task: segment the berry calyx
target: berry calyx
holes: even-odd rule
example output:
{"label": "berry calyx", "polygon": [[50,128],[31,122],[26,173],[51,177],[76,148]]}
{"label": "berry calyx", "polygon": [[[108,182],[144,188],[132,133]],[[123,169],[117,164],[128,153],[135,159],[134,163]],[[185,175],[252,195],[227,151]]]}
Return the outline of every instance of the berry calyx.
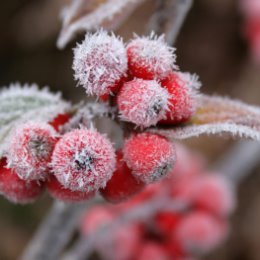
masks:
{"label": "berry calyx", "polygon": [[95,95],[99,96],[110,93],[112,88],[113,88],[117,85],[127,72],[127,57],[125,48],[121,38],[117,38],[114,34],[109,35],[106,31],[101,30],[93,34],[87,34],[84,41],[74,49],[74,58],[73,62],[74,78],[85,88],[88,95]]}
{"label": "berry calyx", "polygon": [[64,186],[60,184],[54,175],[52,175],[49,178],[48,182],[47,180],[47,189],[50,195],[54,198],[64,202],[79,202],[87,200],[93,197],[96,194],[93,192],[91,192],[73,191],[67,188],[63,187]]}
{"label": "berry calyx", "polygon": [[188,73],[172,72],[166,79],[162,81],[162,86],[167,89],[170,96],[168,101],[169,103],[169,109],[166,113],[166,119],[161,120],[160,123],[165,124],[175,124],[184,122],[190,119],[194,113],[196,109],[196,100],[197,90],[200,86],[197,77]]}
{"label": "berry calyx", "polygon": [[155,134],[147,133],[142,133],[133,136],[126,141],[123,148],[123,153],[124,159],[128,167],[133,171],[133,175],[139,180],[143,181],[145,183],[150,183],[155,182],[165,177],[172,168],[176,160],[175,148],[174,148],[173,144],[163,137]]}
{"label": "berry calyx", "polygon": [[102,196],[108,201],[113,203],[117,203],[125,200],[131,197],[137,193],[142,190],[142,189],[145,185],[143,182],[139,181],[132,175],[132,171],[128,168],[126,163],[123,159],[123,156],[122,151],[117,151],[117,160],[116,169],[111,178],[107,183],[105,188],[101,189],[100,190]]}
{"label": "berry calyx", "polygon": [[165,117],[168,107],[168,100],[169,96],[168,91],[161,87],[159,83],[154,80],[149,80],[135,79],[131,81],[126,83],[125,83],[118,93],[117,100],[118,107],[120,114],[121,119],[125,121],[131,122],[139,126],[144,127],[148,127],[154,125]]}
{"label": "berry calyx", "polygon": [[14,203],[24,204],[31,203],[34,201],[43,193],[45,185],[42,182],[38,181],[26,181],[19,178],[15,171],[12,170],[7,168],[7,163],[5,158],[0,159],[0,194],[1,194],[10,201]]}
{"label": "berry calyx", "polygon": [[48,123],[29,122],[22,125],[18,126],[12,134],[11,138],[8,152],[7,157],[8,167],[15,171],[21,179],[26,180],[44,180],[47,178],[49,171],[49,165],[54,147],[57,141],[57,133]]}
{"label": "berry calyx", "polygon": [[77,129],[63,135],[55,147],[52,157],[52,170],[57,179],[64,187],[74,191],[84,191],[89,192],[97,190],[105,186],[107,182],[111,177],[115,169],[116,160],[115,159],[115,152],[111,142],[106,137],[94,130],[82,129]]}
{"label": "berry calyx", "polygon": [[129,71],[132,76],[144,79],[162,79],[166,77],[171,71],[175,66],[176,57],[174,53],[175,49],[167,45],[165,41],[163,36],[157,37],[152,34],[150,37],[137,37],[130,42],[127,46],[127,52]]}

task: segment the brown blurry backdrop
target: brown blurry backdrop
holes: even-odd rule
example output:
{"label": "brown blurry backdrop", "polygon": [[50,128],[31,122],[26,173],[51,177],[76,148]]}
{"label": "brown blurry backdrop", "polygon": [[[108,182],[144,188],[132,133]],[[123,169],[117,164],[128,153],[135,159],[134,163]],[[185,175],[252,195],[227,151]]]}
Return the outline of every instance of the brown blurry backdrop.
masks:
{"label": "brown blurry backdrop", "polygon": [[[215,93],[240,99],[252,104],[260,105],[260,66],[252,63],[248,55],[247,46],[241,35],[241,25],[242,19],[238,7],[238,0],[195,0],[195,3],[186,21],[176,44],[179,65],[182,70],[198,73],[203,84],[202,91],[209,94]],[[71,48],[75,45],[75,41],[62,51],[57,50],[55,43],[60,28],[59,11],[68,0],[1,0],[0,5],[0,86],[6,86],[12,82],[31,83],[35,82],[41,86],[49,85],[52,90],[61,90],[66,98],[74,101],[85,98],[84,90],[75,87],[71,68],[72,54]],[[229,260],[260,260],[260,188],[260,163],[255,170],[242,184],[239,190],[239,206],[232,220],[232,234],[228,242],[220,248],[208,259]],[[0,197],[0,260],[12,260],[18,257],[49,207],[51,200],[46,196],[30,206],[15,206]],[[189,141],[190,146],[200,149],[212,162],[222,155],[226,148],[235,142],[226,139],[210,137]],[[135,12],[118,32],[126,38],[131,36],[133,32],[141,33],[148,18],[154,8],[154,1],[150,0]],[[82,35],[76,39],[82,39]]]}

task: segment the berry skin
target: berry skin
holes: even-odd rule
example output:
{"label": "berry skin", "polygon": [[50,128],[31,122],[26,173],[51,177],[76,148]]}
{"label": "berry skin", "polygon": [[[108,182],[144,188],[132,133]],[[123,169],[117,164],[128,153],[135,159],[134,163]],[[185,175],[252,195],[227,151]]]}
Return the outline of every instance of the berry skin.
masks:
{"label": "berry skin", "polygon": [[52,170],[57,179],[64,187],[74,191],[84,191],[89,192],[97,190],[105,186],[107,182],[111,177],[115,169],[116,160],[115,157],[115,152],[111,143],[108,139],[96,131],[84,129],[77,129],[65,134],[58,142],[53,152],[51,166],[52,164]]}
{"label": "berry skin", "polygon": [[153,34],[149,37],[138,37],[131,41],[127,46],[127,52],[129,71],[132,76],[135,77],[152,80],[153,79],[157,79],[159,80],[164,78],[170,73],[172,69],[177,68],[174,64],[176,60],[176,57],[174,53],[175,49],[167,45],[165,41],[163,36],[156,38]]}
{"label": "berry skin", "polygon": [[74,59],[73,63],[74,75],[75,80],[78,80],[79,84],[85,88],[88,95],[94,95],[101,96],[105,94],[109,94],[113,88],[117,85],[127,72],[127,57],[124,45],[121,39],[109,34],[102,29],[94,34],[87,34],[84,41],[74,49]]}
{"label": "berry skin", "polygon": [[194,184],[193,201],[194,205],[199,209],[206,210],[217,216],[222,217],[226,217],[230,215],[233,211],[235,207],[235,197],[233,189],[231,185],[225,177],[218,174],[209,174],[199,178]]}
{"label": "berry skin", "polygon": [[13,170],[6,168],[6,160],[4,157],[0,162],[0,194],[1,194],[9,200],[14,203],[24,204],[31,203],[34,201],[43,193],[44,189],[44,183],[37,181],[25,181],[19,178],[18,176]]}
{"label": "berry skin", "polygon": [[190,119],[194,113],[196,109],[196,101],[197,89],[201,86],[197,79],[197,77],[188,73],[172,72],[166,79],[162,81],[162,86],[167,89],[170,96],[169,101],[169,109],[166,113],[166,119],[159,122],[162,124],[176,124],[184,122]]}
{"label": "berry skin", "polygon": [[66,114],[59,114],[50,122],[48,123],[57,131],[59,131],[60,127],[67,123],[70,119],[70,115],[65,113]]}
{"label": "berry skin", "polygon": [[139,180],[143,181],[145,183],[150,183],[155,182],[165,177],[172,168],[176,160],[175,148],[174,148],[173,144],[163,137],[155,134],[146,133],[142,133],[133,136],[126,141],[123,149],[124,159],[128,167],[133,171],[133,175]]}
{"label": "berry skin", "polygon": [[172,259],[165,248],[162,246],[156,243],[152,242],[146,242],[141,248],[137,258],[139,260],[168,260]]}
{"label": "berry skin", "polygon": [[185,216],[183,218],[180,222],[174,233],[175,242],[179,243],[182,249],[186,252],[192,254],[196,253],[202,254],[207,253],[219,245],[226,238],[228,231],[227,224],[223,220],[219,220],[208,214],[203,212],[198,211],[196,212],[192,212]]}
{"label": "berry skin", "polygon": [[49,193],[52,197],[61,201],[71,203],[75,202],[79,202],[87,200],[93,197],[95,194],[94,192],[86,193],[88,192],[76,191],[72,191],[69,189],[64,188],[58,181],[55,176],[51,175],[48,181],[47,182],[47,189]]}
{"label": "berry skin", "polygon": [[118,108],[119,110],[121,119],[125,121],[131,122],[139,126],[144,127],[148,127],[155,124],[164,118],[168,108],[168,103],[169,95],[168,91],[160,86],[159,83],[154,80],[149,80],[135,79],[131,81],[126,83],[125,83],[119,92],[117,99]]}
{"label": "berry skin", "polygon": [[107,182],[106,187],[100,190],[101,194],[106,200],[110,202],[115,203],[121,202],[131,197],[140,191],[141,191],[144,186],[145,185],[141,182],[135,179],[131,171],[123,160],[123,155],[121,151],[117,151],[117,161],[116,170],[113,174],[111,179]]}
{"label": "berry skin", "polygon": [[47,178],[49,171],[49,164],[51,160],[51,156],[55,145],[57,141],[57,133],[48,123],[29,122],[22,125],[18,126],[12,134],[11,138],[8,152],[7,157],[8,167],[15,171],[21,179],[26,180],[44,180]]}

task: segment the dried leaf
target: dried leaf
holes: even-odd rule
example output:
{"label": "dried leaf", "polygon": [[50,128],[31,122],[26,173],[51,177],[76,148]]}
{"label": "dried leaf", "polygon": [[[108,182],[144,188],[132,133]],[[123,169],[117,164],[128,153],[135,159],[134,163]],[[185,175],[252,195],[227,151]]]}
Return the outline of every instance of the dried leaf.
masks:
{"label": "dried leaf", "polygon": [[70,6],[65,8],[62,13],[62,29],[59,36],[57,43],[58,48],[63,49],[77,32],[83,31],[94,30],[98,28],[103,27],[107,29],[116,29],[138,6],[142,4],[146,0],[73,0]]}
{"label": "dried leaf", "polygon": [[18,84],[11,84],[9,88],[4,88],[0,93],[0,158],[4,151],[7,140],[9,136],[10,132],[14,127],[23,122],[30,120],[38,120],[47,122],[51,120],[60,113],[63,113],[69,108],[70,104],[62,100],[60,94],[53,94],[49,92],[47,88],[40,90],[37,85],[26,85],[22,86]]}
{"label": "dried leaf", "polygon": [[257,107],[247,105],[241,102],[219,97],[211,97],[204,95],[198,96],[198,108],[196,113],[189,123],[185,126],[168,129],[150,129],[149,131],[157,133],[172,139],[185,139],[199,136],[205,134],[207,135],[212,134],[221,134],[225,133],[233,136],[237,136],[241,138],[247,138],[260,141],[260,109]]}

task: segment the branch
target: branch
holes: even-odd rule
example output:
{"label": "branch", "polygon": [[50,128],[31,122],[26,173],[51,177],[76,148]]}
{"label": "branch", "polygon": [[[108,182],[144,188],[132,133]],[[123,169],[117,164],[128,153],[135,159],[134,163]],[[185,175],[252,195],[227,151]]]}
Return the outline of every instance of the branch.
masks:
{"label": "branch", "polygon": [[93,200],[88,202],[88,204],[65,204],[61,202],[55,202],[50,211],[47,217],[41,225],[29,244],[21,258],[21,260],[57,260],[59,255],[61,251],[69,241],[78,222],[79,217],[83,210],[87,207],[89,207],[97,201]]}
{"label": "branch", "polygon": [[150,20],[147,27],[147,31],[148,35],[152,30],[158,35],[165,34],[165,39],[169,45],[173,45],[175,42],[182,26],[189,11],[193,3],[193,0],[158,0],[157,10]]}

